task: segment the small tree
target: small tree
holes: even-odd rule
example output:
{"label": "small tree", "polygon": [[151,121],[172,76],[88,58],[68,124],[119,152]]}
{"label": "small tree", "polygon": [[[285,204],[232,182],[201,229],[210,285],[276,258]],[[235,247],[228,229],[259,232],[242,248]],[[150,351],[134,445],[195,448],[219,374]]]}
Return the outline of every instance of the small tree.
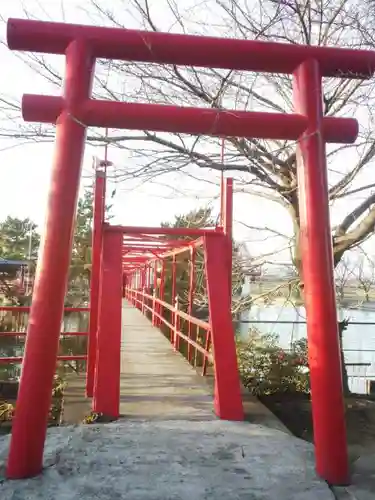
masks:
{"label": "small tree", "polygon": [[341,260],[335,270],[335,281],[337,297],[339,301],[343,301],[345,297],[345,290],[351,277],[353,277],[353,270],[348,257],[344,256]]}
{"label": "small tree", "polygon": [[[166,227],[207,228],[215,227],[218,218],[213,215],[212,207],[202,207],[184,214],[176,216],[174,221],[161,223],[161,227]],[[202,311],[207,311],[207,296],[205,283],[204,264],[204,255],[202,249],[198,248],[195,261],[195,312]],[[189,276],[189,268],[190,254],[188,252],[177,258],[176,291],[181,300],[181,307],[186,308],[188,298]],[[244,275],[242,269],[240,247],[233,241],[232,287],[232,296],[237,297],[241,294],[242,286],[244,282]],[[171,279],[170,266],[168,266],[165,284],[165,296],[170,301],[172,300],[171,293]],[[183,236],[182,239],[192,239]]]}
{"label": "small tree", "polygon": [[[91,186],[86,188],[78,203],[76,219],[73,239],[71,260],[69,272],[69,280],[67,298],[66,297],[67,304],[77,305],[87,303],[89,299],[90,278],[91,274],[92,234],[93,212],[93,204],[94,198],[93,187]],[[106,208],[106,215],[107,219],[111,217],[109,213],[112,206],[108,205]]]}
{"label": "small tree", "polygon": [[93,212],[93,192],[92,188],[87,188],[84,192],[83,196],[79,199],[78,203],[74,234],[70,267],[69,272],[69,281],[67,297],[67,301],[72,304],[86,303],[89,298],[89,285],[91,258],[91,248]]}
{"label": "small tree", "polygon": [[36,260],[40,241],[40,237],[36,230],[36,224],[28,218],[24,219],[15,218],[8,216],[4,221],[0,223],[0,257],[12,260]]}
{"label": "small tree", "polygon": [[[35,263],[38,251],[40,239],[39,235],[36,230],[36,224],[28,218],[24,219],[15,218],[8,216],[4,221],[0,223],[0,259],[20,261],[27,262],[28,277],[33,276],[35,268]],[[19,278],[20,266],[16,265],[8,266],[0,272],[0,292],[7,301],[16,304],[24,304],[27,299],[24,294],[24,290],[20,288],[17,278]]]}
{"label": "small tree", "polygon": [[357,272],[358,287],[362,290],[364,297],[365,302],[370,302],[370,293],[375,284],[375,277],[374,262],[366,255],[362,255],[358,265]]}

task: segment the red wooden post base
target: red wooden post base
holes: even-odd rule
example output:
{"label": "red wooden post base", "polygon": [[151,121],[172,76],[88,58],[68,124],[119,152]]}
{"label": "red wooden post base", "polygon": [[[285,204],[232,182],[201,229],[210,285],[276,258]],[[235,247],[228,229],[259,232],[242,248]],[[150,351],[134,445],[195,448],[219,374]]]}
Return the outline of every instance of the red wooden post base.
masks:
{"label": "red wooden post base", "polygon": [[28,477],[39,474],[42,469],[44,444],[52,394],[53,380],[56,368],[56,363],[70,260],[73,228],[86,134],[86,127],[74,119],[78,104],[88,97],[90,92],[94,62],[86,46],[78,41],[73,41],[66,50],[66,72],[64,108],[57,121],[56,138],[56,152],[53,166],[46,221],[39,256],[25,347],[23,364],[15,418],[13,424],[7,468],[7,477],[13,479]]}
{"label": "red wooden post base", "polygon": [[235,344],[235,339],[230,308],[230,299],[228,275],[229,261],[227,235],[205,235],[205,262],[211,329],[212,341],[214,356],[215,387],[214,404],[216,414],[222,419],[229,420],[243,420],[244,416]]}
{"label": "red wooden post base", "polygon": [[122,313],[122,233],[104,231],[103,238],[99,308],[96,366],[93,403],[93,410],[113,418],[118,418],[119,414],[120,386],[120,360]]}
{"label": "red wooden post base", "polygon": [[100,269],[102,242],[102,235],[104,219],[105,203],[105,185],[106,183],[104,171],[98,171],[96,175],[94,195],[93,220],[92,249],[92,264],[90,284],[90,311],[89,326],[88,349],[87,371],[86,384],[86,397],[93,397],[94,376],[95,372],[97,345],[98,313],[99,303]]}
{"label": "red wooden post base", "polygon": [[318,474],[331,484],[348,484],[349,476],[344,407],[341,374],[341,363],[333,270],[333,257],[328,198],[328,189],[325,144],[322,132],[323,115],[322,104],[322,88],[321,75],[318,63],[312,59],[301,64],[294,74],[294,97],[296,110],[307,117],[309,125],[299,142],[297,169],[299,192],[300,220],[300,240],[303,269],[305,306],[306,310],[312,401],[316,466]]}

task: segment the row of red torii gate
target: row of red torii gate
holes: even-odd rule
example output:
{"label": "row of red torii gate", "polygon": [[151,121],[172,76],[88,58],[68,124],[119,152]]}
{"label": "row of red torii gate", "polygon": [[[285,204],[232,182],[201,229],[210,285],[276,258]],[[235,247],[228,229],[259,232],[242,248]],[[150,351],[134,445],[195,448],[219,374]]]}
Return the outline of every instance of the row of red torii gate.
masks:
{"label": "row of red torii gate", "polygon": [[[375,52],[323,47],[303,46],[247,40],[229,39],[13,19],[8,19],[7,41],[9,49],[63,55],[66,61],[63,96],[23,95],[22,112],[26,121],[56,124],[56,144],[45,228],[36,275],[19,391],[7,467],[8,478],[21,478],[36,475],[42,471],[43,452],[66,288],[73,228],[87,127],[124,128],[187,134],[297,141],[299,206],[308,335],[316,460],[317,473],[334,485],[349,482],[349,476],[333,271],[325,143],[354,143],[359,132],[356,119],[322,116],[322,77],[368,79],[375,71]],[[254,112],[105,101],[91,98],[95,61],[99,58],[292,75],[295,112],[290,114]],[[147,235],[148,245],[159,234],[176,234],[166,229],[117,227],[103,224],[101,219],[95,224],[92,274],[91,317],[88,366],[88,394],[95,385],[94,408],[115,414],[116,382],[104,386],[112,369],[108,366],[119,356],[118,347],[121,323],[121,295],[123,270],[129,273],[136,262],[127,262],[123,255],[124,235],[132,235],[132,244],[136,246],[136,235]],[[243,416],[230,311],[230,231],[221,230],[183,231],[183,236],[198,237],[198,243],[189,243],[191,248],[198,244],[204,247],[216,383],[215,406],[219,418],[238,420]]]}

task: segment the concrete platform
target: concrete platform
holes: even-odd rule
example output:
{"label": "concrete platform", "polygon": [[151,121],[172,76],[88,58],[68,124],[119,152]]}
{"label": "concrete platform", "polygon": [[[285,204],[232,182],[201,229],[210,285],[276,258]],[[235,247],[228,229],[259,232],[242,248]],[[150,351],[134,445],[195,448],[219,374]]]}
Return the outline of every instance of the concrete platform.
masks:
{"label": "concrete platform", "polygon": [[357,459],[354,463],[352,469],[352,483],[350,486],[342,488],[333,488],[337,500],[373,500],[375,497],[375,454],[368,454]]}
{"label": "concrete platform", "polygon": [[[0,480],[1,498],[12,500],[81,500],[104,499],[121,500],[217,500],[221,499],[246,500],[334,500],[332,493],[324,482],[315,476],[312,445],[276,430],[251,424],[219,421],[155,421],[149,422],[124,420],[115,423],[98,426],[80,426],[49,429],[45,454],[45,469],[43,475],[37,478],[21,481]],[[4,460],[9,440],[3,437],[0,441],[0,474],[4,474]]]}

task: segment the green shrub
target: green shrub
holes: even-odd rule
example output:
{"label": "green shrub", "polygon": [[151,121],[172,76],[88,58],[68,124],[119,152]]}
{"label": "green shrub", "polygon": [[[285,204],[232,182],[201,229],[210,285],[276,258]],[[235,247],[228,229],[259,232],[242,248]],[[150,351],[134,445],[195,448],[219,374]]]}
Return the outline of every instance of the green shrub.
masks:
{"label": "green shrub", "polygon": [[255,395],[265,395],[277,392],[300,392],[309,393],[310,387],[307,353],[307,343],[306,339],[301,339],[293,343],[290,350],[285,350],[280,347],[278,341],[279,339],[277,335],[269,334],[264,334],[253,328],[249,333],[249,338],[247,342],[239,341],[237,346],[239,369],[243,384]]}

